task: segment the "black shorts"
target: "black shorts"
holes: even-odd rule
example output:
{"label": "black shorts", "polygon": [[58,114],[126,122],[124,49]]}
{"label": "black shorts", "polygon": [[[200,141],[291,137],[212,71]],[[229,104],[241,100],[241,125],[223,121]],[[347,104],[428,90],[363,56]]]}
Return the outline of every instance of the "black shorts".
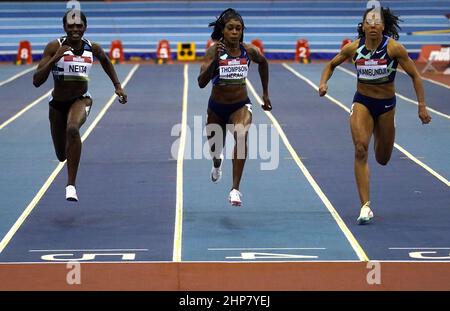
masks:
{"label": "black shorts", "polygon": [[[70,108],[76,100],[87,98],[91,98],[90,92],[86,92],[86,93],[76,98],[66,101],[59,101],[55,100],[51,95],[49,98],[49,105],[53,108],[61,112],[66,114],[69,112]],[[91,106],[89,105],[90,106],[86,106],[86,114],[88,117],[90,110]]]}

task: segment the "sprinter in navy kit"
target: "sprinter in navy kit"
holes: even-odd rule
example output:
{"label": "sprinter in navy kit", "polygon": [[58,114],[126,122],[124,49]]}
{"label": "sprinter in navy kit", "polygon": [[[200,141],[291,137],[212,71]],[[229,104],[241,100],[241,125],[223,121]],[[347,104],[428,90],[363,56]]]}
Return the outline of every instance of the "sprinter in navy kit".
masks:
{"label": "sprinter in navy kit", "polygon": [[[211,172],[211,180],[216,183],[222,178],[223,148],[228,124],[233,124],[235,144],[233,156],[233,182],[228,199],[232,206],[242,206],[242,194],[240,190],[240,183],[247,155],[247,144],[248,130],[252,121],[252,105],[247,93],[246,82],[250,61],[257,63],[263,90],[263,97],[264,104],[262,108],[270,111],[272,108],[268,92],[268,82],[269,78],[268,63],[257,47],[251,44],[245,44],[243,41],[245,25],[241,15],[236,11],[230,8],[222,12],[218,19],[210,24],[214,28],[211,38],[216,42],[206,52],[198,79],[200,88],[204,88],[211,80],[213,85],[209,100],[207,114],[207,125],[215,125],[221,128],[221,133],[212,132],[208,134],[211,155],[213,160]],[[220,134],[219,140],[215,136]],[[237,148],[243,145],[243,148]]]}
{"label": "sprinter in navy kit", "polygon": [[331,77],[335,68],[348,59],[353,58],[357,73],[357,90],[354,97],[350,117],[350,124],[355,153],[354,168],[356,182],[361,204],[360,214],[357,220],[358,225],[368,223],[373,217],[373,212],[370,207],[370,198],[368,156],[368,148],[372,134],[374,138],[375,157],[379,164],[386,165],[389,161],[393,150],[395,135],[395,127],[394,118],[396,102],[394,81],[397,65],[400,64],[412,80],[418,101],[418,116],[423,124],[427,124],[432,120],[427,112],[422,81],[414,64],[403,45],[396,41],[398,39],[399,19],[388,8],[376,7],[365,11],[362,22],[358,28],[359,38],[344,47],[323,69],[319,89],[319,95],[324,96],[328,90],[327,82]]}

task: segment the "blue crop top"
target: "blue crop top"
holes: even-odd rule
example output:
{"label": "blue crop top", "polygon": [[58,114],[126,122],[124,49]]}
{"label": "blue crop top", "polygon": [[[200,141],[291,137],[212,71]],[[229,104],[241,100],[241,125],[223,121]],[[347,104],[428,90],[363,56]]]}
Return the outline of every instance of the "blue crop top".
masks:
{"label": "blue crop top", "polygon": [[245,85],[249,67],[251,62],[249,57],[247,51],[241,43],[240,46],[241,53],[239,57],[233,57],[226,54],[221,55],[216,68],[212,81],[213,85]]}
{"label": "blue crop top", "polygon": [[359,82],[367,84],[383,84],[393,82],[395,78],[396,70],[398,64],[397,60],[390,57],[387,50],[388,43],[391,38],[387,36],[384,36],[382,41],[375,51],[368,50],[365,45],[365,37],[360,38],[359,44],[355,55],[353,58],[355,65]]}

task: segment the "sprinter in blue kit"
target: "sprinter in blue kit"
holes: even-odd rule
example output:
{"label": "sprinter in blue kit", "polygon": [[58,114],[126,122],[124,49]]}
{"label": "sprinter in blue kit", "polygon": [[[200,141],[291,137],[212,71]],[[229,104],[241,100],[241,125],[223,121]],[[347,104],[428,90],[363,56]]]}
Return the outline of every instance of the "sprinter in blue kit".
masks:
{"label": "sprinter in blue kit", "polygon": [[[243,43],[245,25],[241,15],[236,11],[230,8],[222,12],[218,19],[209,25],[214,27],[211,37],[216,43],[207,50],[205,56],[198,79],[199,88],[204,88],[211,80],[213,85],[208,105],[207,125],[215,125],[221,128],[219,143],[214,143],[217,139],[215,131],[208,133],[211,154],[213,159],[211,174],[211,180],[216,183],[222,178],[223,149],[225,141],[227,124],[233,124],[235,144],[233,159],[233,184],[228,198],[231,206],[242,206],[242,194],[239,190],[242,175],[247,155],[247,144],[248,130],[252,121],[252,106],[247,93],[246,82],[250,61],[257,62],[263,90],[263,109],[270,111],[272,108],[268,92],[268,82],[269,78],[268,63],[266,59],[254,45]],[[243,144],[239,142],[243,142],[244,148],[237,148]]]}
{"label": "sprinter in blue kit", "polygon": [[63,26],[67,35],[47,44],[42,58],[33,77],[33,83],[37,88],[44,83],[51,72],[54,79],[54,88],[49,101],[49,118],[53,143],[58,160],[62,162],[67,159],[68,179],[66,187],[66,199],[70,201],[78,201],[76,189],[76,179],[81,153],[82,144],[79,130],[86,120],[92,104],[92,98],[88,90],[89,74],[95,57],[99,60],[104,70],[111,80],[115,88],[115,92],[119,97],[119,101],[124,105],[127,101],[127,96],[123,90],[114,68],[109,59],[99,45],[84,38],[83,36],[87,26],[87,19],[83,12],[76,10],[70,10],[63,16]]}
{"label": "sprinter in blue kit", "polygon": [[354,97],[350,117],[350,125],[355,151],[354,171],[361,204],[360,214],[357,220],[357,224],[365,224],[373,219],[373,212],[370,207],[370,197],[368,155],[368,148],[372,134],[374,138],[375,157],[379,164],[385,165],[389,162],[393,149],[395,137],[395,125],[394,118],[396,102],[394,81],[397,65],[401,66],[412,79],[418,102],[418,116],[423,124],[427,124],[432,120],[427,112],[422,81],[414,64],[403,45],[396,41],[398,39],[399,19],[387,8],[375,7],[365,11],[362,22],[358,28],[359,38],[347,45],[323,68],[319,89],[319,95],[324,96],[328,90],[327,82],[331,77],[335,68],[348,59],[352,58],[355,64],[357,75],[357,90]]}

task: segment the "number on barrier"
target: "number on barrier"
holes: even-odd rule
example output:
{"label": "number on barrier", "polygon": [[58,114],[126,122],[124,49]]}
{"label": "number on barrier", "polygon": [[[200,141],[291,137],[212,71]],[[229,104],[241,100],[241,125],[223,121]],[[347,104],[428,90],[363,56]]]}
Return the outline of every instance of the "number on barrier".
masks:
{"label": "number on barrier", "polygon": [[308,56],[306,55],[307,49],[304,47],[300,47],[299,50],[299,55],[301,58],[305,58]]}
{"label": "number on barrier", "polygon": [[28,49],[24,48],[22,50],[21,48],[20,54],[20,58],[23,59],[28,59],[29,53],[28,54]]}
{"label": "number on barrier", "polygon": [[168,51],[166,47],[161,47],[160,52],[159,50],[160,55],[159,53],[160,58],[168,58]]}
{"label": "number on barrier", "polygon": [[120,59],[121,55],[120,50],[119,48],[116,48],[112,50],[112,55],[113,59]]}

